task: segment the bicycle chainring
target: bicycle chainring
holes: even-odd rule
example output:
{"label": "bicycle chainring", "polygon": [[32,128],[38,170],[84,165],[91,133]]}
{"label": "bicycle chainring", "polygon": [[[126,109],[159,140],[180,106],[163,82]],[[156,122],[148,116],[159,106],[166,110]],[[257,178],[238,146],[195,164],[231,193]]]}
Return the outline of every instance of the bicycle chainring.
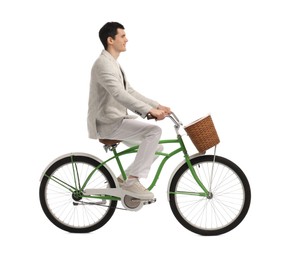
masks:
{"label": "bicycle chainring", "polygon": [[137,209],[140,205],[142,203],[141,200],[128,195],[125,195],[124,198],[124,203],[126,207],[133,210],[133,209]]}

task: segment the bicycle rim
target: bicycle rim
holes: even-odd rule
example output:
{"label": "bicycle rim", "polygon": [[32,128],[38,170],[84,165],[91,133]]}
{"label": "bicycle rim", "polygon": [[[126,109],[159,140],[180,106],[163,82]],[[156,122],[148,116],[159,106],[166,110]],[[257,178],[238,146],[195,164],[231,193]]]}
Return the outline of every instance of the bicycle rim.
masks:
{"label": "bicycle rim", "polygon": [[[97,229],[104,225],[113,215],[117,201],[104,200],[92,198],[84,198],[80,192],[78,185],[82,185],[98,164],[98,163],[90,158],[82,157],[74,157],[74,167],[72,167],[71,158],[67,157],[57,162],[49,168],[46,174],[47,177],[43,178],[40,188],[40,198],[42,207],[46,215],[55,225],[64,230],[71,232],[80,233],[89,232]],[[115,186],[110,174],[103,168],[98,171],[96,171],[85,188],[106,188]],[[64,187],[60,181],[54,181],[58,179],[74,188],[70,190]],[[79,176],[76,179],[75,177],[76,168]]]}
{"label": "bicycle rim", "polygon": [[173,212],[180,223],[188,229],[196,233],[203,235],[218,235],[229,231],[237,226],[245,216],[248,210],[250,202],[250,188],[247,180],[243,172],[232,162],[224,158],[217,156],[214,164],[212,156],[204,156],[192,160],[193,167],[201,181],[210,192],[210,197],[192,195],[202,192],[201,189],[193,178],[190,171],[186,165],[180,168],[176,175],[173,179],[170,190],[173,194],[170,195],[170,202]]}

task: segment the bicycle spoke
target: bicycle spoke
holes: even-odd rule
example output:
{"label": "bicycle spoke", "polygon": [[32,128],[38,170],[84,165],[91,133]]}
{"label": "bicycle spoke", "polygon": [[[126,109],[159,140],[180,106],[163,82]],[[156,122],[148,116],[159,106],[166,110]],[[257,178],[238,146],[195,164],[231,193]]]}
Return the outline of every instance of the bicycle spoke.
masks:
{"label": "bicycle spoke", "polygon": [[[171,196],[174,196],[171,205],[177,218],[187,227],[203,234],[211,234],[204,231],[220,233],[220,230],[226,230],[229,225],[234,222],[238,223],[237,219],[241,215],[241,211],[243,210],[246,198],[245,195],[244,184],[237,173],[225,164],[217,162],[219,161],[204,160],[193,165],[194,170],[202,183],[210,192],[208,196],[202,196],[202,189],[195,181],[191,174],[189,168],[180,171],[175,183],[170,192]],[[216,159],[220,160],[220,157]]]}
{"label": "bicycle spoke", "polygon": [[86,232],[86,230],[95,229],[103,225],[102,220],[106,217],[107,221],[110,218],[115,209],[116,202],[109,200],[85,197],[82,197],[82,192],[81,187],[86,181],[86,189],[101,189],[111,187],[105,174],[99,170],[95,171],[93,175],[90,174],[95,170],[96,166],[85,161],[89,160],[85,158],[84,159],[74,158],[73,163],[70,157],[65,158],[66,162],[61,164],[52,172],[48,173],[48,177],[44,180],[45,186],[41,189],[43,208],[48,210],[47,214],[51,216],[53,222],[61,228],[74,232]]}

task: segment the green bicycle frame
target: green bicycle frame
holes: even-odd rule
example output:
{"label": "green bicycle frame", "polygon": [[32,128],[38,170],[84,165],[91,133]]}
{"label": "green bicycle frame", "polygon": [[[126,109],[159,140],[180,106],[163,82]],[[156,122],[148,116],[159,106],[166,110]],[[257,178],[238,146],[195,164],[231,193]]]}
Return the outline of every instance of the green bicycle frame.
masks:
{"label": "green bicycle frame", "polygon": [[[194,169],[191,164],[187,151],[181,136],[179,134],[176,139],[161,140],[158,144],[169,144],[176,143],[180,145],[180,147],[173,151],[169,153],[160,152],[156,152],[156,155],[163,156],[164,157],[159,166],[150,186],[149,185],[148,190],[152,190],[154,186],[155,186],[163,168],[168,159],[181,152],[183,152],[186,162],[188,166],[193,177],[197,183],[204,192],[187,192],[179,191],[174,194],[183,194],[199,196],[208,196],[209,192],[205,187],[198,177]],[[120,158],[121,156],[138,152],[138,146],[134,146],[120,152],[117,152],[115,148],[112,149],[114,156],[110,157],[110,158],[103,162],[91,172],[87,179],[79,191],[83,191],[93,174],[100,168],[106,165],[111,160],[115,159],[121,172],[123,178],[126,180],[126,174],[122,165]],[[104,196],[100,197],[95,198],[104,198]]]}

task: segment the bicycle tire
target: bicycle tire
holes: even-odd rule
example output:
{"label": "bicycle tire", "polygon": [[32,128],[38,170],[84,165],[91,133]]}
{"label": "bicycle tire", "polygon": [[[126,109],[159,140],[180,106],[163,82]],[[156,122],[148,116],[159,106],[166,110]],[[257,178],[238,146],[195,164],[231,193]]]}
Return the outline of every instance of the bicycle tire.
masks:
{"label": "bicycle tire", "polygon": [[251,200],[251,191],[249,183],[243,171],[235,164],[231,161],[225,158],[219,156],[215,156],[214,169],[212,170],[214,155],[206,155],[190,159],[191,163],[199,178],[207,189],[212,191],[212,197],[193,196],[193,192],[202,192],[202,190],[198,185],[192,175],[186,162],[175,173],[169,185],[169,201],[172,212],[181,225],[193,232],[205,236],[209,236],[220,235],[230,231],[239,225],[246,215],[249,209]]}
{"label": "bicycle tire", "polygon": [[[73,192],[68,190],[60,184],[51,179],[51,177],[55,177],[69,184],[75,188],[75,180],[73,174],[72,159],[71,155],[60,159],[51,165],[46,171],[41,181],[39,191],[40,204],[46,216],[54,225],[63,230],[73,233],[86,233],[94,231],[100,228],[108,222],[114,213],[118,201],[106,200],[104,205],[99,205],[93,204],[98,200],[91,198],[83,198],[77,194],[77,189]],[[87,177],[100,163],[96,160],[87,156],[73,155],[74,166],[77,167],[79,175],[79,182],[83,183]],[[89,188],[112,188],[116,187],[113,179],[110,173],[105,167],[101,167],[98,171],[95,172],[86,187]],[[78,202],[85,202],[88,204],[77,205]]]}

